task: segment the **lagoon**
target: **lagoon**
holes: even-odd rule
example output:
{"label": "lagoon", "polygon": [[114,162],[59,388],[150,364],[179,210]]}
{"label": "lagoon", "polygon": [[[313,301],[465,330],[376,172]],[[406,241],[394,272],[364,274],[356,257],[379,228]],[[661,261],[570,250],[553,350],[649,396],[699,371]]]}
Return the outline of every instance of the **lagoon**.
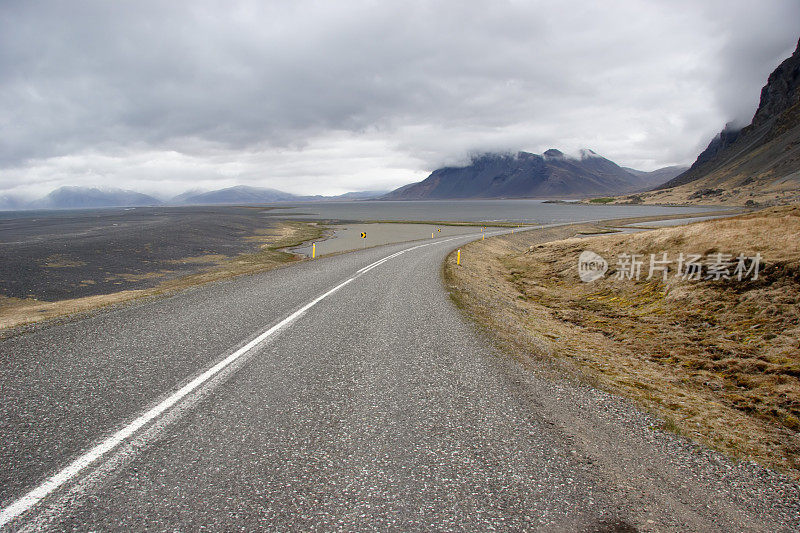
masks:
{"label": "lagoon", "polygon": [[275,209],[264,213],[269,217],[324,221],[335,223],[375,221],[436,221],[473,222],[483,224],[499,223],[544,224],[661,215],[669,215],[721,211],[720,207],[683,206],[679,207],[635,205],[626,206],[616,205],[593,205],[566,203],[547,203],[543,200],[508,200],[399,201],[316,202],[283,204],[268,204]]}

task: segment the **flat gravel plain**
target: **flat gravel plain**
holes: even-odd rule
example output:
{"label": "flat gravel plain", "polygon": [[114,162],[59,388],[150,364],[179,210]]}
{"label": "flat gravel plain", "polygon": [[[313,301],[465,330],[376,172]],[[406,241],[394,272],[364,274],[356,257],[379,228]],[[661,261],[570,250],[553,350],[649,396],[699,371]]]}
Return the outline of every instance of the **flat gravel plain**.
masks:
{"label": "flat gravel plain", "polygon": [[[364,273],[311,309],[30,510],[9,524],[9,529],[96,530],[360,530],[709,531],[797,531],[800,527],[800,488],[791,480],[750,463],[735,462],[659,429],[658,422],[618,397],[518,364],[500,353],[454,308],[442,284],[440,265],[448,252],[475,237],[456,237],[404,253]],[[413,245],[403,244],[363,250],[196,288],[165,298],[111,309],[74,322],[46,325],[0,341],[0,505],[5,508],[89,448],[222,358],[371,263]]]}
{"label": "flat gravel plain", "polygon": [[0,218],[0,295],[18,298],[36,298],[45,302],[107,294],[118,291],[153,287],[162,281],[193,273],[215,263],[211,258],[203,262],[199,258],[216,255],[232,256],[258,251],[258,243],[246,239],[260,230],[269,230],[281,221],[273,216],[281,209],[228,206],[184,206],[180,207],[150,207],[34,212],[24,212],[17,218]]}

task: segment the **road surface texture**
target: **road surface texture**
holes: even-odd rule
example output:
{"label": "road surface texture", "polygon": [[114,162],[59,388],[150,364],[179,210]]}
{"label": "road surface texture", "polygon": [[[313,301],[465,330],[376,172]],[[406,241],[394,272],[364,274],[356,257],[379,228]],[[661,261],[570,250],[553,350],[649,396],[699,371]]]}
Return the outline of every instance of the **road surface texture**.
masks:
{"label": "road surface texture", "polygon": [[162,299],[136,303],[70,322],[47,325],[0,342],[0,440],[0,523],[10,530],[344,530],[429,531],[433,530],[652,531],[796,531],[800,526],[800,490],[792,481],[750,463],[736,463],[657,428],[658,422],[617,397],[522,367],[497,352],[451,304],[439,275],[444,255],[475,236],[379,247],[204,286]]}

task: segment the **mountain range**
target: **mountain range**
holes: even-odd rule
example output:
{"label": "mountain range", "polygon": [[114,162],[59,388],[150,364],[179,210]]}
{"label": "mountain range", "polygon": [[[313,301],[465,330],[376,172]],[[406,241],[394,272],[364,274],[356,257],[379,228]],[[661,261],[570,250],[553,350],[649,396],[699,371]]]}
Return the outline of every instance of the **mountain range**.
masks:
{"label": "mountain range", "polygon": [[131,190],[90,188],[71,186],[64,186],[53,191],[35,203],[36,207],[43,208],[82,208],[98,206],[145,206],[162,204],[159,200],[151,196]]}
{"label": "mountain range", "polygon": [[618,196],[617,203],[654,203],[767,205],[800,201],[800,40],[795,51],[772,72],[761,92],[759,105],[750,123],[742,129],[729,124],[709,143],[690,168],[673,166],[647,172],[620,166],[590,150],[583,150],[576,156],[569,156],[556,149],[549,149],[540,155],[526,152],[508,153],[488,153],[473,157],[467,165],[438,168],[422,181],[406,185],[388,193],[381,191],[354,192],[332,197],[318,196],[299,196],[273,189],[239,185],[214,191],[188,191],[166,201],[134,191],[65,186],[35,201],[28,201],[8,194],[0,196],[0,209],[63,208],[80,208],[163,205],[251,204],[310,201],[342,201],[364,199],[405,200],[487,198],[528,198],[606,196]]}
{"label": "mountain range", "polygon": [[30,201],[11,195],[0,195],[0,210],[41,209],[69,209],[115,207],[129,207],[171,205],[248,205],[281,202],[336,201],[350,201],[374,198],[384,195],[387,191],[367,191],[351,192],[336,196],[300,196],[273,189],[241,185],[213,191],[190,190],[168,200],[162,200],[155,197],[134,191],[111,188],[95,188],[71,186],[60,187],[42,198]]}
{"label": "mountain range", "polygon": [[376,198],[386,194],[386,191],[364,191],[350,192],[335,196],[324,196],[320,195],[308,196],[300,196],[274,189],[240,185],[223,189],[208,192],[196,191],[189,191],[173,198],[169,203],[189,205],[254,204],[282,202],[316,202],[345,201],[362,200]]}
{"label": "mountain range", "polygon": [[367,191],[351,192],[336,196],[300,196],[274,189],[241,185],[212,191],[190,190],[166,200],[134,191],[111,188],[94,188],[71,186],[61,187],[34,201],[27,201],[10,195],[0,196],[0,210],[123,207],[170,205],[246,205],[285,202],[347,201],[373,199],[415,200],[424,199],[505,198],[562,197],[602,194],[608,195],[649,189],[679,174],[686,167],[669,167],[651,172],[646,172],[622,167],[590,150],[583,150],[575,158],[555,149],[551,149],[540,155],[523,152],[515,154],[485,154],[473,158],[469,165],[462,167],[446,167],[435,171],[424,181],[407,185],[388,193],[384,191]]}
{"label": "mountain range", "polygon": [[569,156],[556,149],[549,149],[540,155],[524,152],[513,154],[490,153],[474,157],[468,165],[456,167],[445,167],[434,171],[424,181],[408,184],[380,198],[390,200],[453,199],[482,198],[530,198],[571,197],[591,195],[612,195],[649,189],[674,177],[684,171],[687,167],[667,167],[650,173],[622,167],[590,150],[584,149],[575,157]]}

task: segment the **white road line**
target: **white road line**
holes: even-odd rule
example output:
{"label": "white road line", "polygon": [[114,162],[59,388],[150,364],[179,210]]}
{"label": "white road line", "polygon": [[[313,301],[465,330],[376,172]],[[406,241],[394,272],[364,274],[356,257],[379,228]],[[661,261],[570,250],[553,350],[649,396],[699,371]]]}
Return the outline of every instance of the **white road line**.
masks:
{"label": "white road line", "polygon": [[240,348],[224,359],[201,374],[164,400],[103,441],[86,452],[60,471],[29,492],[0,511],[0,528],[4,527],[10,522],[36,505],[43,499],[76,476],[83,470],[123,442],[144,426],[151,422],[232,363],[299,318],[307,311],[323,300],[341,289],[363,274],[404,253],[435,244],[439,244],[466,237],[472,237],[478,234],[459,236],[415,246],[397,252],[379,260],[357,271],[355,275],[305,305]]}

